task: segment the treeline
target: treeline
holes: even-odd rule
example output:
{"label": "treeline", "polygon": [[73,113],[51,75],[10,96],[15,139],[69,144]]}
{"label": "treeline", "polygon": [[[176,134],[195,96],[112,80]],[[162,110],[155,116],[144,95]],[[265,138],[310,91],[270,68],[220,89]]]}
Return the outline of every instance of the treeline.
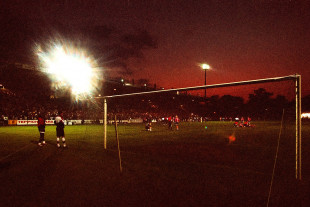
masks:
{"label": "treeline", "polygon": [[273,96],[273,93],[267,91],[263,88],[260,88],[249,94],[247,102],[241,97],[228,95],[218,96],[218,95],[205,98],[200,96],[189,95],[186,93],[168,93],[144,95],[129,97],[124,97],[109,99],[108,102],[109,110],[112,110],[117,113],[122,113],[131,110],[148,113],[161,113],[178,115],[182,117],[189,117],[192,113],[211,120],[219,120],[220,117],[225,118],[246,117],[250,116],[258,120],[280,120],[284,110],[285,116],[294,118],[295,112],[295,101],[289,101],[286,97],[281,95]]}

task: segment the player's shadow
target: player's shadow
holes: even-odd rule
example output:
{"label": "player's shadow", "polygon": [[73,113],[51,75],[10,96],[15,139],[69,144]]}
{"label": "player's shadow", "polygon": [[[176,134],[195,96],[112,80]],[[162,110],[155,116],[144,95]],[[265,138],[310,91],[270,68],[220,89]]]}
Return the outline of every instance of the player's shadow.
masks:
{"label": "player's shadow", "polygon": [[[56,147],[57,146],[55,142],[50,141],[46,141],[45,139],[46,145],[52,145]],[[38,145],[39,141],[38,143],[38,140],[32,140],[29,142],[35,145]]]}

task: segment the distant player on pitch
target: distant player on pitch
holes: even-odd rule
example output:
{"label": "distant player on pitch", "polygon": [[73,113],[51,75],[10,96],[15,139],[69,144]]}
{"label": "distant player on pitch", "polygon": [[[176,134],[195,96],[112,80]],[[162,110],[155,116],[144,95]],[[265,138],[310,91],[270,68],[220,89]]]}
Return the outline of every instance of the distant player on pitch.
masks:
{"label": "distant player on pitch", "polygon": [[169,116],[168,119],[168,129],[172,130],[173,128],[173,117]]}
{"label": "distant player on pitch", "polygon": [[174,119],[174,123],[176,127],[176,130],[179,130],[179,124],[180,120],[178,116],[176,115]]}
{"label": "distant player on pitch", "polygon": [[67,147],[65,140],[64,127],[63,113],[59,112],[58,116],[55,118],[55,122],[54,122],[56,126],[57,143],[57,147],[60,148],[61,144],[60,146],[60,137],[62,140],[63,146],[64,148]]}
{"label": "distant player on pitch", "polygon": [[40,113],[38,116],[38,129],[40,134],[39,143],[38,141],[38,146],[42,146],[46,144],[44,139],[45,129],[45,120],[44,115],[43,117]]}

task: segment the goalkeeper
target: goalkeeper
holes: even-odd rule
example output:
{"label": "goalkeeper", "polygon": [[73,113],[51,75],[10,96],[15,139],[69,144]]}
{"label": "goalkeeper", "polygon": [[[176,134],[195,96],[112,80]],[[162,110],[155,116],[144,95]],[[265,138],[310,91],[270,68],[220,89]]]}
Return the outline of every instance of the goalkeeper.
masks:
{"label": "goalkeeper", "polygon": [[65,126],[64,127],[63,113],[61,112],[59,112],[55,119],[54,124],[55,122],[56,128],[57,142],[57,146],[59,149],[61,145],[60,144],[60,138],[62,139],[63,147],[66,148],[67,146],[65,140],[64,128]]}

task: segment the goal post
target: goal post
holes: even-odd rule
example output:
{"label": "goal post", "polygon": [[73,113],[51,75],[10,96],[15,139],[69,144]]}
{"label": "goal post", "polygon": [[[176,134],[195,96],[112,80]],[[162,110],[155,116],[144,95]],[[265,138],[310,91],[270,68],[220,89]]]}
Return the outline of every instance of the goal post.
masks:
{"label": "goal post", "polygon": [[104,149],[107,149],[107,99],[104,99]]}
{"label": "goal post", "polygon": [[297,74],[292,75],[279,77],[260,79],[243,81],[206,85],[190,87],[162,90],[157,90],[141,92],[124,94],[105,96],[99,97],[95,97],[95,99],[104,99],[104,149],[107,149],[107,106],[108,108],[107,100],[119,97],[133,97],[137,96],[146,95],[165,93],[177,93],[190,91],[197,90],[207,89],[220,88],[235,86],[249,85],[256,84],[277,82],[286,81],[295,81],[295,114],[296,121],[295,126],[296,151],[295,164],[295,174],[297,181],[302,179],[301,172],[302,174],[302,147],[301,142],[302,144],[301,133],[301,75]]}
{"label": "goal post", "polygon": [[301,77],[300,75],[296,75],[295,81],[296,85],[296,94],[295,92],[296,101],[295,99],[296,105],[296,174],[295,172],[296,179],[301,180],[302,178],[301,170],[302,168],[302,147],[301,142],[302,144],[301,135]]}

